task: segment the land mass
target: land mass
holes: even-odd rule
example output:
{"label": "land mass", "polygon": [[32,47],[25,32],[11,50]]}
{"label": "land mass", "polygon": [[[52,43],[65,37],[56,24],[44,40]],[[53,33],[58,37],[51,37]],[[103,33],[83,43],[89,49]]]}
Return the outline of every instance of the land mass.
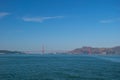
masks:
{"label": "land mass", "polygon": [[[101,48],[91,47],[87,47],[77,48],[73,50],[67,52],[67,53],[78,54],[120,54],[120,46],[115,46],[117,47],[107,48]],[[0,50],[0,54],[26,54],[24,52],[18,51],[2,50]],[[66,53],[66,52],[65,51],[65,53]]]}
{"label": "land mass", "polygon": [[24,54],[24,52],[16,51],[3,50],[0,50],[0,54]]}
{"label": "land mass", "polygon": [[84,47],[75,49],[71,51],[70,52],[70,53],[75,54],[120,54],[120,46],[115,46],[117,47],[107,48],[97,48],[93,47],[95,48],[91,47]]}

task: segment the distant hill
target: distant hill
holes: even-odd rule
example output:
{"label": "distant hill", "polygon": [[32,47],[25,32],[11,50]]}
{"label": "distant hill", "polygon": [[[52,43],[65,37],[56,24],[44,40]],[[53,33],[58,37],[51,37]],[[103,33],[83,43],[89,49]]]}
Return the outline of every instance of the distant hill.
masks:
{"label": "distant hill", "polygon": [[0,50],[0,54],[25,54],[22,52],[18,51],[14,51],[4,50]]}
{"label": "distant hill", "polygon": [[118,47],[108,48],[100,48],[86,47],[78,48],[71,51],[69,52],[71,53],[75,54],[73,53],[80,54],[120,54],[120,46],[116,46]]}

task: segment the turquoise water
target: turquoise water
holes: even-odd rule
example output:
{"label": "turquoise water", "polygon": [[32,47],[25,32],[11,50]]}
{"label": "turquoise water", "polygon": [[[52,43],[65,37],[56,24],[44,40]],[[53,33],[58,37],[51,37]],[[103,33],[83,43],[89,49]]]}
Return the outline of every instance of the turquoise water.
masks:
{"label": "turquoise water", "polygon": [[0,55],[0,80],[120,80],[120,56],[118,55],[109,55],[105,56],[101,55],[64,55],[65,54],[57,55],[23,55],[17,54],[15,55]]}

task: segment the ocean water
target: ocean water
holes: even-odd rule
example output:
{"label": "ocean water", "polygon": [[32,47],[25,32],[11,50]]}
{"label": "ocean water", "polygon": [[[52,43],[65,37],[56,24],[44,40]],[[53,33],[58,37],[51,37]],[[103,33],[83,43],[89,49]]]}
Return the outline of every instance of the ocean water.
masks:
{"label": "ocean water", "polygon": [[35,55],[20,54],[16,54],[14,55],[0,55],[0,80],[120,80],[120,55],[72,55],[58,54],[54,55],[50,54],[42,55],[33,54]]}

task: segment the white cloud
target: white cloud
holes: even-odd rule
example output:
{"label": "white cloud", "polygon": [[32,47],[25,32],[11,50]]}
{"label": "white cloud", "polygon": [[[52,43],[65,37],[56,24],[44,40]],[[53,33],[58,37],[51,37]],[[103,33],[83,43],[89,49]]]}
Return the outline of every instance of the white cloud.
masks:
{"label": "white cloud", "polygon": [[0,12],[0,18],[2,18],[8,15],[10,15],[10,13],[4,12]]}
{"label": "white cloud", "polygon": [[62,18],[64,16],[55,16],[51,17],[25,17],[21,18],[25,21],[30,22],[42,22],[46,20],[53,19]]}
{"label": "white cloud", "polygon": [[110,23],[114,22],[114,20],[101,20],[100,23]]}
{"label": "white cloud", "polygon": [[44,21],[40,18],[34,17],[24,17],[22,18],[24,21],[31,22],[41,22]]}
{"label": "white cloud", "polygon": [[101,23],[111,23],[120,22],[120,18],[115,18],[113,19],[109,19],[98,21]]}

